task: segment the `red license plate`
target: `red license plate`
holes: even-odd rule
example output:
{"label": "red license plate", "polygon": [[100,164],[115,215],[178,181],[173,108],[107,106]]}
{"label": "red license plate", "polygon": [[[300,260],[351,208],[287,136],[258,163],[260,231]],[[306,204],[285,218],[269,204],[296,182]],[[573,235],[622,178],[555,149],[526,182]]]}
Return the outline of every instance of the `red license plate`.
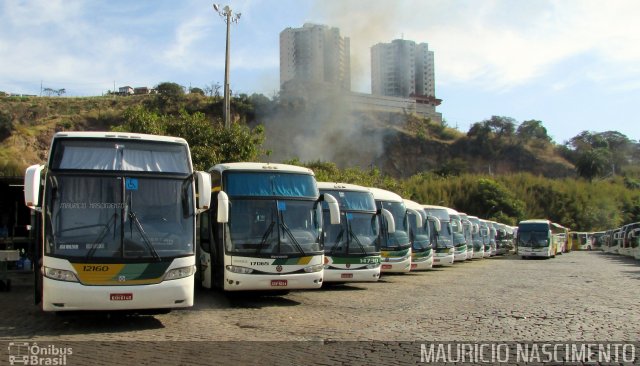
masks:
{"label": "red license plate", "polygon": [[110,294],[110,300],[113,301],[131,301],[133,298],[133,294],[131,293],[114,293]]}
{"label": "red license plate", "polygon": [[391,269],[392,267],[392,265],[388,264],[383,264],[381,267],[381,269]]}
{"label": "red license plate", "polygon": [[434,259],[434,262],[440,262],[440,259]]}
{"label": "red license plate", "polygon": [[271,286],[277,287],[281,287],[289,285],[288,284],[288,280],[272,280],[271,282]]}
{"label": "red license plate", "polygon": [[349,273],[343,273],[342,275],[341,273],[341,278],[353,278],[353,274]]}
{"label": "red license plate", "polygon": [[416,269],[417,268],[417,264],[411,264],[411,269]]}

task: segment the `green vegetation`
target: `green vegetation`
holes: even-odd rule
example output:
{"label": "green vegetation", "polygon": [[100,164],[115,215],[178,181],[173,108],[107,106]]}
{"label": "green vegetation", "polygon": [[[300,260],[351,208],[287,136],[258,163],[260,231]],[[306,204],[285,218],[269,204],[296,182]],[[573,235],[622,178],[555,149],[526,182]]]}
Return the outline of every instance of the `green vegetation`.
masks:
{"label": "green vegetation", "polygon": [[[560,146],[551,139],[541,121],[530,120],[519,123],[512,118],[497,116],[473,124],[466,134],[441,123],[411,115],[390,117],[385,126],[384,115],[369,116],[359,112],[360,130],[347,137],[347,145],[335,151],[342,161],[301,161],[288,156],[285,162],[312,168],[319,180],[351,183],[387,189],[419,202],[453,207],[468,214],[512,224],[527,218],[546,218],[576,230],[601,230],[640,220],[640,144],[615,131],[598,132],[584,131]],[[179,136],[190,142],[195,168],[203,170],[219,162],[273,160],[265,149],[266,131],[278,135],[279,140],[270,146],[280,152],[299,138],[293,128],[305,129],[304,121],[295,118],[304,105],[281,104],[277,96],[271,99],[259,94],[239,94],[232,98],[232,127],[224,130],[221,119],[222,102],[218,85],[190,89],[188,94],[179,84],[167,82],[156,85],[157,95],[80,98],[56,97],[0,97],[0,176],[20,176],[28,165],[45,161],[52,134],[64,130],[122,131]],[[332,129],[345,123],[343,118],[333,125],[325,124],[314,127],[302,148],[324,149],[324,145],[316,146],[304,145],[322,142],[329,143],[345,136],[336,136]],[[370,168],[356,167],[357,154]],[[370,148],[370,153],[360,154],[354,149]],[[322,139],[314,139],[315,134],[328,134]],[[278,124],[279,119],[288,119],[288,123]],[[314,118],[324,123],[322,114]],[[360,143],[349,143],[355,137]]]}

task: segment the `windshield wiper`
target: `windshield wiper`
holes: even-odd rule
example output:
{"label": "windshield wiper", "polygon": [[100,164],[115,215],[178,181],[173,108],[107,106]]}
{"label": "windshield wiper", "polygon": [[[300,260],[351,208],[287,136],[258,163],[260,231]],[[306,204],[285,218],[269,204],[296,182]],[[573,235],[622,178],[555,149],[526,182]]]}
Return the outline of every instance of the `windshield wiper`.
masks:
{"label": "windshield wiper", "polygon": [[[360,248],[362,252],[362,253],[366,255],[367,253],[363,245],[359,239],[357,237],[353,231],[349,228],[348,229],[349,235],[352,239],[353,238]],[[348,253],[348,250],[347,251]]]}
{"label": "windshield wiper", "polygon": [[301,246],[290,230],[286,224],[284,220],[284,216],[280,210],[280,225],[285,233],[291,238],[292,242],[296,248],[301,254],[306,255],[306,254]]}
{"label": "windshield wiper", "polygon": [[[102,242],[102,241],[106,236],[110,229],[113,223],[115,223],[118,215],[115,211],[105,227],[96,239],[91,245],[91,247],[87,254],[85,258],[89,259],[93,257],[98,247],[98,244]],[[115,230],[114,232],[114,237],[115,235]]]}
{"label": "windshield wiper", "polygon": [[255,254],[259,254],[262,249],[266,243],[266,242],[268,238],[271,234],[275,225],[275,221],[271,221],[271,222],[267,229],[263,235],[258,247],[256,250]]}
{"label": "windshield wiper", "polygon": [[150,252],[153,258],[160,262],[161,259],[148,237],[141,224],[137,216],[134,211],[130,210],[129,215],[130,219],[135,223],[138,230],[139,231],[145,245]]}

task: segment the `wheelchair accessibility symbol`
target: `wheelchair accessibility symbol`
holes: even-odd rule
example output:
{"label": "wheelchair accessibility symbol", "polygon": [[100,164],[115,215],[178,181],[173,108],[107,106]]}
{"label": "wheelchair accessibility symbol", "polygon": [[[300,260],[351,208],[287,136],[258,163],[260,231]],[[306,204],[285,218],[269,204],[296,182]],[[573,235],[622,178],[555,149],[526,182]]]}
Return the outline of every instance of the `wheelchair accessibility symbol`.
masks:
{"label": "wheelchair accessibility symbol", "polygon": [[134,178],[126,178],[125,183],[126,190],[138,190],[138,179]]}

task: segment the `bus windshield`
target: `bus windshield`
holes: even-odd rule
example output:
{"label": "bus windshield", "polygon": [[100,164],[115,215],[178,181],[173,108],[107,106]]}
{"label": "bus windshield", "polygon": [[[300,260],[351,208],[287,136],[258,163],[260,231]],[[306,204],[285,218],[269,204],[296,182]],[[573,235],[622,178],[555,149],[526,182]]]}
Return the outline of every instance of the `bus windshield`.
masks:
{"label": "bus windshield", "polygon": [[383,248],[396,248],[409,245],[409,238],[408,234],[409,228],[408,217],[404,203],[396,202],[380,201],[379,205],[383,208],[391,212],[395,221],[395,232],[390,234],[388,232],[385,239],[384,237],[381,246]]}
{"label": "bus windshield", "polygon": [[111,176],[92,176],[69,174],[49,174],[46,194],[49,198],[45,207],[46,232],[45,253],[56,257],[89,259],[94,258],[133,259],[152,258],[157,259],[189,255],[194,252],[194,219],[192,183],[190,178],[155,178]]}
{"label": "bus windshield", "polygon": [[435,248],[452,248],[453,246],[452,230],[451,225],[448,221],[441,221],[441,230],[438,232],[435,228],[435,222],[430,220],[429,219],[430,225],[430,233],[433,238],[433,242],[435,242]]}
{"label": "bus windshield", "polygon": [[426,220],[426,214],[422,211],[418,211],[420,216],[417,220],[423,224],[417,227],[416,228],[416,218],[414,214],[410,212],[408,213],[411,229],[413,236],[412,248],[418,250],[423,250],[431,248],[431,244],[429,232],[428,220]]}
{"label": "bus windshield", "polygon": [[549,236],[548,231],[528,231],[520,229],[518,233],[518,245],[524,247],[544,247],[549,246]]}
{"label": "bus windshield", "polygon": [[[379,229],[379,224],[378,217],[375,213],[353,212],[348,212],[341,211],[341,221],[340,225],[328,225],[325,234],[324,246],[325,254],[330,255],[344,254],[353,255],[370,255],[379,254],[380,250]],[[325,209],[323,218],[326,222],[330,222],[329,211]]]}
{"label": "bus windshield", "polygon": [[258,256],[284,255],[289,256],[297,256],[316,255],[322,250],[320,238],[322,217],[319,203],[315,201],[306,201],[263,199],[257,200],[235,198],[230,206],[228,230],[230,234],[225,242],[227,252],[245,255]]}

